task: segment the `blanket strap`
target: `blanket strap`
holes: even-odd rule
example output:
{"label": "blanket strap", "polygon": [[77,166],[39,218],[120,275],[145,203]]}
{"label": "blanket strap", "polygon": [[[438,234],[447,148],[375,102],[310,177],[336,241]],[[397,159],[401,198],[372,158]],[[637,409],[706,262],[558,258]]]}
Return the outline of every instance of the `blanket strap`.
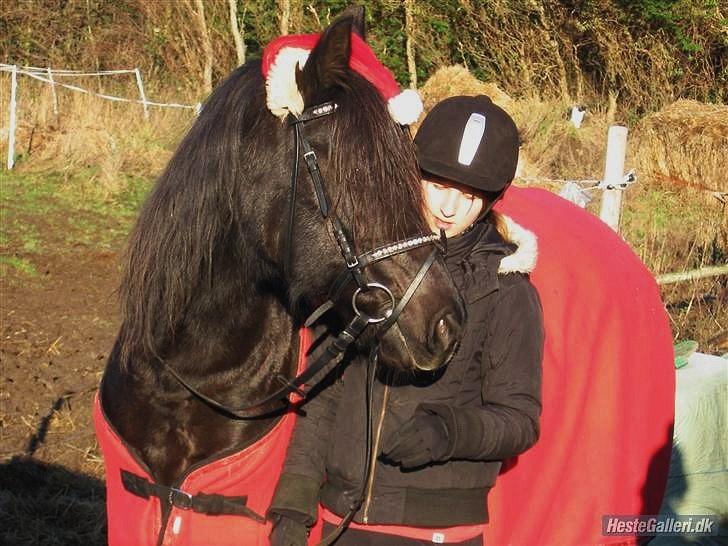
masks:
{"label": "blanket strap", "polygon": [[210,494],[200,493],[193,495],[179,489],[158,484],[125,470],[121,470],[121,479],[126,490],[137,496],[147,499],[151,496],[159,498],[160,502],[185,510],[191,510],[195,512],[210,515],[238,515],[250,518],[259,523],[265,523],[265,519],[262,515],[258,514],[246,506],[248,496],[227,496],[216,494]]}

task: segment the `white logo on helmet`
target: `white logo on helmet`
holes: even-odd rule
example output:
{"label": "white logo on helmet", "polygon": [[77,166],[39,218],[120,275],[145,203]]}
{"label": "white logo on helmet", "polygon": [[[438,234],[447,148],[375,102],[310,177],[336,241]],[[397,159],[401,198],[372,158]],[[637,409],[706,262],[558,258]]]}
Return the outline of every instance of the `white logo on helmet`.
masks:
{"label": "white logo on helmet", "polygon": [[463,165],[470,166],[478,149],[484,135],[486,124],[485,116],[479,113],[472,113],[469,118],[465,126],[461,139],[458,157],[458,162]]}

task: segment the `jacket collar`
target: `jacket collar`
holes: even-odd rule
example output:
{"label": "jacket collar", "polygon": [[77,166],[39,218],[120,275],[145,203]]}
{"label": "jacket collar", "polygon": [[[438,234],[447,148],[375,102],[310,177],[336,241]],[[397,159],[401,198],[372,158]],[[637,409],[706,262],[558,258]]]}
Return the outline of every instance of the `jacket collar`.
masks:
{"label": "jacket collar", "polygon": [[502,215],[505,221],[508,232],[508,240],[516,246],[515,251],[511,254],[504,257],[500,262],[498,270],[499,274],[518,273],[522,273],[527,274],[532,272],[535,267],[537,261],[538,251],[537,239],[534,233],[521,226],[508,216]]}
{"label": "jacket collar", "polygon": [[487,222],[480,222],[471,230],[449,243],[446,263],[456,285],[468,303],[475,302],[499,288],[498,276],[515,273],[528,274],[535,268],[537,254],[537,245],[535,235],[518,224],[508,217],[504,217],[508,233],[506,239],[496,230],[495,226]]}
{"label": "jacket collar", "polygon": [[498,274],[520,273],[527,274],[532,272],[536,265],[538,252],[537,238],[534,233],[526,229],[506,215],[501,215],[505,222],[507,233],[505,237],[501,236],[492,224],[485,222],[478,222],[461,235],[448,241],[448,261],[455,262],[471,259],[475,256],[484,252],[505,255],[499,261]]}

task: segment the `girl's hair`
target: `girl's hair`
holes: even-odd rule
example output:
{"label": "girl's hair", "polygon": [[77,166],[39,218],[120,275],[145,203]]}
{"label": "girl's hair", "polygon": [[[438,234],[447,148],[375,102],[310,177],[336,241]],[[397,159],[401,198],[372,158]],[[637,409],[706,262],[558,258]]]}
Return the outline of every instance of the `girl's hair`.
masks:
{"label": "girl's hair", "polygon": [[[509,233],[505,219],[502,214],[494,210],[490,210],[485,220],[493,225],[501,236],[503,237],[505,241],[510,242],[510,238]],[[501,193],[482,192],[477,192],[483,201],[483,207],[487,208]]]}
{"label": "girl's hair", "polygon": [[508,229],[504,218],[502,214],[493,210],[492,209],[487,218],[487,221],[494,225],[499,234],[508,242],[510,242],[510,238]]}

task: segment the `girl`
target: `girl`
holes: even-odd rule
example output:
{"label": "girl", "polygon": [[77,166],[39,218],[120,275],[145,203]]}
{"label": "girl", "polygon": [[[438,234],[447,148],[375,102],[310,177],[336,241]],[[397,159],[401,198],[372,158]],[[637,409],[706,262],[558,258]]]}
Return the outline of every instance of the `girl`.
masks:
{"label": "girl", "polygon": [[445,369],[434,372],[400,375],[381,369],[375,383],[372,408],[374,461],[367,483],[362,484],[362,470],[366,465],[366,365],[352,363],[304,407],[306,415],[299,418],[269,514],[275,523],[270,539],[273,546],[304,546],[321,504],[325,537],[358,502],[364,487],[364,497],[352,521],[336,542],[336,546],[444,544],[482,545],[483,528],[488,519],[487,496],[498,475],[502,461],[522,453],[537,441],[539,429],[543,325],[539,299],[527,276],[535,264],[536,244],[532,234],[491,210],[495,202],[504,194],[515,175],[519,145],[517,129],[512,119],[488,98],[459,96],[437,104],[423,122],[415,140],[422,177],[425,216],[434,232],[444,231],[448,239],[445,262],[465,302],[468,319],[459,351]]}

